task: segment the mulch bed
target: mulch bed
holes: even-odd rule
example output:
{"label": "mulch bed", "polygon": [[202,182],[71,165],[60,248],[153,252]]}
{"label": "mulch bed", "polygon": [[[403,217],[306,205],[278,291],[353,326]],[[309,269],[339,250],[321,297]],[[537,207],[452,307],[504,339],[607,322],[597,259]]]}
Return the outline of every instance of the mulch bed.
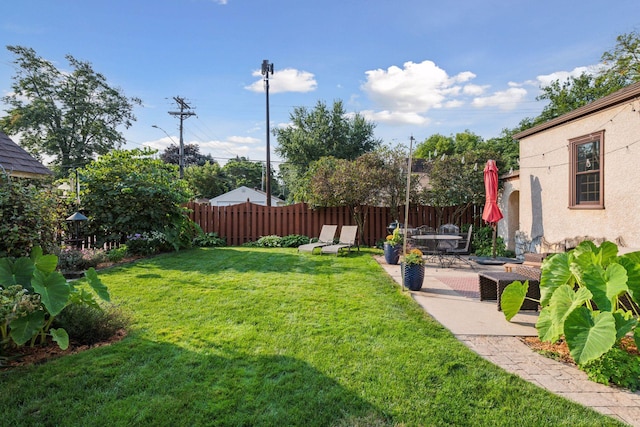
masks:
{"label": "mulch bed", "polygon": [[63,356],[77,353],[94,348],[110,345],[123,339],[127,334],[126,330],[122,329],[108,339],[91,345],[81,344],[71,341],[68,348],[65,350],[60,349],[58,345],[53,341],[49,341],[43,345],[36,345],[32,347],[27,345],[12,349],[9,349],[9,360],[4,362],[0,362],[0,372],[17,367],[44,363],[50,360]]}

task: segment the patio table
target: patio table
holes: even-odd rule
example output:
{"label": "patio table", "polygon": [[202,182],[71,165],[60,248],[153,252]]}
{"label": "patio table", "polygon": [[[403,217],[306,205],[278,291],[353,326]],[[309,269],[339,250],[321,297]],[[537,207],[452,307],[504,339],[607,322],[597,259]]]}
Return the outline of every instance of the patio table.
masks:
{"label": "patio table", "polygon": [[447,250],[457,247],[457,241],[462,239],[462,236],[455,234],[426,234],[410,236],[416,246],[422,250],[427,256],[427,258],[436,258],[442,267],[451,266],[455,258],[450,262],[446,254]]}

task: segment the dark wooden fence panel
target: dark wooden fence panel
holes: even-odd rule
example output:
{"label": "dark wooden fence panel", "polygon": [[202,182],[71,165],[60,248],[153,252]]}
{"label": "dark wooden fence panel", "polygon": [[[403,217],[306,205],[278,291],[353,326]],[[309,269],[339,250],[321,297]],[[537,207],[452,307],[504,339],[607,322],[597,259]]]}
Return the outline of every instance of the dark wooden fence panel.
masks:
{"label": "dark wooden fence panel", "polygon": [[[344,225],[356,225],[352,215],[347,207],[336,207],[312,209],[303,203],[279,207],[268,207],[247,202],[230,206],[213,206],[191,202],[186,206],[190,210],[189,217],[206,232],[216,232],[220,237],[225,237],[229,245],[237,246],[249,241],[257,241],[261,236],[272,235],[284,236],[294,234],[317,237],[323,224],[336,224],[339,230]],[[371,246],[387,236],[387,226],[395,220],[391,216],[390,209],[385,207],[363,206],[363,211],[366,221],[360,242]],[[410,206],[408,223],[412,226],[426,225],[436,228],[440,225],[439,221],[446,222],[451,220],[455,207],[441,209],[441,217],[435,208],[427,206]],[[457,225],[472,224],[476,227],[481,225],[481,208],[473,206],[462,213]],[[400,222],[404,222],[404,207],[400,207]]]}

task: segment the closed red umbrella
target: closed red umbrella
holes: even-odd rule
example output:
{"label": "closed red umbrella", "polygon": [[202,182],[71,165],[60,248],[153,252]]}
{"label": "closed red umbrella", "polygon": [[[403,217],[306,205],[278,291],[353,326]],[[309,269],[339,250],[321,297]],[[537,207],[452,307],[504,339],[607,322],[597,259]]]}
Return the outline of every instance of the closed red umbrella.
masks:
{"label": "closed red umbrella", "polygon": [[493,227],[493,239],[492,254],[495,259],[496,256],[495,242],[496,240],[496,223],[504,217],[497,204],[498,182],[498,169],[494,160],[488,160],[484,170],[484,180],[486,196],[482,219]]}

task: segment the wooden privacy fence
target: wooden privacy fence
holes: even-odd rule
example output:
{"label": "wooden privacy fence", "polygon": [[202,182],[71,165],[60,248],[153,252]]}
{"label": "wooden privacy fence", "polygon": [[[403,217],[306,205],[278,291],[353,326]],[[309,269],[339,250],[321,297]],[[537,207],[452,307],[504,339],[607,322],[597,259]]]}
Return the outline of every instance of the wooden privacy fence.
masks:
{"label": "wooden privacy fence", "polygon": [[[294,234],[317,237],[323,224],[338,224],[338,231],[344,225],[357,225],[348,207],[336,207],[312,209],[305,203],[283,206],[273,206],[269,207],[248,202],[229,206],[214,206],[189,202],[186,207],[190,210],[189,217],[201,227],[205,233],[214,232],[221,237],[225,237],[228,245],[237,246],[250,241],[257,241],[261,236],[273,235],[284,236]],[[360,244],[374,245],[376,241],[386,238],[388,225],[396,219],[391,217],[390,209],[386,207],[361,206],[365,219],[364,229],[359,239]],[[408,223],[413,226],[427,225],[436,228],[440,225],[436,208],[425,206],[410,206]],[[481,208],[473,206],[462,213],[457,225],[470,224],[477,228],[481,223]],[[442,209],[441,223],[451,222],[456,207]],[[405,219],[404,207],[400,207],[400,223]]]}

